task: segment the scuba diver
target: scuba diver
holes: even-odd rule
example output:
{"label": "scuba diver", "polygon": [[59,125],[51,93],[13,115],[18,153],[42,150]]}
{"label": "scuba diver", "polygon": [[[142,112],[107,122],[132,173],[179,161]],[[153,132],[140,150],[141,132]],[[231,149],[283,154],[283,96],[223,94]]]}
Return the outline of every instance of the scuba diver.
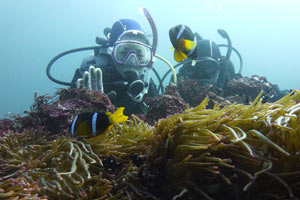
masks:
{"label": "scuba diver", "polygon": [[[84,59],[80,67],[75,72],[72,82],[77,87],[88,87],[91,89],[103,90],[110,98],[113,104],[119,107],[122,106],[126,108],[124,113],[145,113],[147,109],[147,105],[143,101],[144,95],[148,94],[151,98],[158,95],[157,88],[150,77],[152,65],[153,53],[152,47],[150,43],[142,30],[141,26],[135,21],[130,19],[121,19],[113,24],[111,29],[105,27],[104,32],[106,39],[97,37],[96,42],[104,47],[93,53],[95,54]],[[88,82],[95,83],[88,86]],[[100,85],[102,81],[103,86]]]}
{"label": "scuba diver", "polygon": [[[197,33],[194,34],[188,26],[184,25],[178,25],[169,29],[169,37],[174,49],[174,58],[177,62],[181,62],[183,65],[183,67],[179,69],[178,78],[193,79],[199,82],[203,86],[212,85],[216,86],[220,88],[224,88],[228,82],[234,78],[235,74],[235,69],[230,59],[231,51],[234,50],[238,55],[240,59],[241,65],[239,72],[240,75],[242,67],[242,62],[240,54],[232,47],[230,38],[224,30],[219,29],[218,32],[223,38],[227,39],[228,45],[218,45],[214,42],[212,40],[204,39]],[[228,48],[226,56],[221,55],[219,47],[224,46]]]}
{"label": "scuba diver", "polygon": [[[143,113],[146,114],[148,107],[144,101],[146,96],[153,97],[158,95],[159,91],[150,76],[153,71],[158,80],[161,91],[163,93],[163,87],[161,79],[156,70],[152,67],[153,63],[153,57],[160,59],[170,67],[175,81],[177,80],[175,71],[172,65],[164,58],[156,54],[157,42],[157,30],[154,22],[150,14],[146,8],[142,8],[142,13],[146,18],[150,25],[152,30],[152,43],[150,43],[138,22],[130,19],[122,19],[114,23],[112,28],[105,28],[104,31],[105,38],[96,37],[97,46],[79,48],[66,51],[55,56],[49,63],[46,70],[48,78],[56,83],[74,88],[87,88],[93,90],[98,90],[107,94],[114,105],[118,107],[126,107],[124,112],[126,115]],[[94,54],[84,59],[80,67],[76,69],[71,83],[58,80],[51,75],[50,71],[54,63],[63,56],[73,53],[88,50],[93,50]]]}

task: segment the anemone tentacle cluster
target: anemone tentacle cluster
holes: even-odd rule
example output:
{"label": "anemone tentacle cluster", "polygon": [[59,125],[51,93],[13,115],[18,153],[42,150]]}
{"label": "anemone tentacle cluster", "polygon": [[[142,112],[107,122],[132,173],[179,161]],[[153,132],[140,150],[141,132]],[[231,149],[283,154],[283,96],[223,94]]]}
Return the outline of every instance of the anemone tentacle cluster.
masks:
{"label": "anemone tentacle cluster", "polygon": [[[200,105],[159,120],[152,127],[134,115],[125,123],[116,125],[106,134],[98,136],[96,142],[85,139],[72,138],[67,135],[55,135],[52,131],[50,135],[47,129],[40,129],[36,127],[19,132],[10,130],[3,134],[0,139],[0,199],[178,199],[297,199],[300,195],[299,185],[300,181],[300,91],[294,91],[274,103],[263,103],[259,95],[250,105],[234,104],[223,106],[215,104],[212,109],[206,109],[209,99],[205,98]],[[108,159],[115,162],[115,166],[106,163]],[[132,159],[133,155],[143,162],[137,162]]]}

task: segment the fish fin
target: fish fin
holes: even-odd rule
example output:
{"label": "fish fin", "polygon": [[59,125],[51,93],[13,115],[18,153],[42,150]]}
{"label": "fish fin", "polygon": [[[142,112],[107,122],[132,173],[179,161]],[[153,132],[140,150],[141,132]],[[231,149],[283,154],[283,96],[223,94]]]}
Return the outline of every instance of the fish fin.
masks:
{"label": "fish fin", "polygon": [[89,137],[87,140],[91,143],[99,143],[101,141],[105,140],[105,135],[113,126],[114,125],[109,125],[106,129],[99,132],[99,130],[96,135],[97,136]]}
{"label": "fish fin", "polygon": [[111,119],[112,124],[123,122],[127,120],[128,118],[128,116],[126,116],[123,114],[124,108],[125,107],[121,107],[119,108],[118,108],[116,112],[115,112],[111,115],[109,117],[110,121]]}
{"label": "fish fin", "polygon": [[172,50],[176,48],[174,47],[173,45],[170,49]]}
{"label": "fish fin", "polygon": [[101,142],[102,136],[103,135],[97,135],[99,136],[92,137],[87,139],[89,143],[99,143],[100,140]]}
{"label": "fish fin", "polygon": [[77,135],[80,136],[90,136],[92,131],[92,130],[89,124],[87,123],[89,122],[84,121],[79,124],[81,125],[79,125],[77,130],[75,130],[75,133],[79,134]]}
{"label": "fish fin", "polygon": [[[110,130],[112,130],[110,129],[114,126],[113,125],[109,125],[107,129],[106,128],[105,133],[109,131]],[[126,115],[126,117],[127,117],[127,116]],[[125,121],[126,121],[126,120],[125,119]]]}
{"label": "fish fin", "polygon": [[178,50],[175,50],[174,53],[174,59],[178,62],[180,62],[187,58],[187,55],[182,52]]}
{"label": "fish fin", "polygon": [[195,42],[190,40],[184,40],[184,46],[187,51],[188,51],[194,48],[195,44]]}

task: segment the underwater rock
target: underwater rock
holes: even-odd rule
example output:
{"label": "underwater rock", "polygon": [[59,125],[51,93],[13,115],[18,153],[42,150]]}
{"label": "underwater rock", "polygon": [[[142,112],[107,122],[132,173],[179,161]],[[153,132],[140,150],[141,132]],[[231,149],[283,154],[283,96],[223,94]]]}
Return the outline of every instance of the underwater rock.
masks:
{"label": "underwater rock", "polygon": [[265,98],[265,102],[273,102],[279,99],[288,93],[285,92],[280,90],[278,86],[267,81],[268,80],[264,77],[260,77],[254,74],[251,78],[247,77],[242,77],[235,79],[231,80],[226,86],[224,89],[224,97],[238,103],[242,103],[247,104],[251,101],[253,101],[260,91],[264,91],[263,95]]}
{"label": "underwater rock", "polygon": [[86,89],[80,89],[75,88],[71,89],[61,89],[53,96],[35,96],[35,102],[31,107],[31,111],[26,112],[29,116],[22,117],[18,117],[17,120],[21,125],[23,129],[32,127],[39,128],[49,131],[54,134],[62,134],[66,132],[74,116],[82,112],[107,112],[105,111],[113,112],[115,109],[114,105],[112,104],[107,95],[102,93],[98,91],[94,91]]}
{"label": "underwater rock", "polygon": [[185,80],[181,79],[177,82],[177,85],[175,86],[167,86],[170,87],[174,87],[176,91],[177,90],[180,95],[184,100],[186,102],[191,106],[193,107],[200,104],[199,103],[207,96],[207,94],[202,86],[196,81],[192,79]]}
{"label": "underwater rock", "polygon": [[281,91],[278,86],[267,81],[266,77],[260,77],[256,75],[250,78],[248,77],[237,76],[232,80],[228,82],[224,89],[211,85],[203,86],[195,80],[191,79],[185,79],[181,77],[178,82],[176,86],[169,86],[166,88],[174,88],[180,95],[186,103],[193,107],[198,105],[208,96],[210,100],[206,108],[213,108],[214,104],[219,104],[223,106],[229,105],[231,103],[239,103],[247,105],[254,100],[259,93],[263,90],[263,103],[268,102],[274,102],[278,100],[284,96],[288,94],[288,91]]}
{"label": "underwater rock", "polygon": [[102,93],[99,91],[95,91],[87,89],[79,89],[75,88],[71,89],[62,89],[56,93],[60,96],[58,101],[63,105],[76,108],[76,110],[82,112],[84,109],[84,111],[95,112],[101,112],[106,111],[111,112],[115,111],[115,107],[111,102],[109,98],[106,94]]}
{"label": "underwater rock", "polygon": [[149,98],[146,100],[148,105],[149,105],[148,111],[146,117],[147,122],[150,124],[154,124],[154,122],[162,118],[164,118],[168,116],[168,115],[172,115],[176,113],[180,113],[186,108],[186,104],[185,102],[175,89],[171,88],[167,88],[165,94],[159,96],[154,98]]}
{"label": "underwater rock", "polygon": [[5,118],[3,119],[1,119],[0,122],[0,137],[3,136],[4,133],[8,133],[9,131],[13,131],[14,129],[13,125],[13,121],[9,119]]}
{"label": "underwater rock", "polygon": [[259,81],[253,78],[245,77],[241,77],[243,78],[234,79],[229,82],[224,89],[224,96],[233,96],[243,94],[246,96],[249,96],[251,102],[257,96],[261,90],[269,90],[270,87],[266,86],[264,82]]}
{"label": "underwater rock", "polygon": [[249,98],[251,97],[241,94],[237,94],[234,96],[229,96],[225,97],[226,100],[232,103],[236,103],[241,104],[249,105],[251,99]]}
{"label": "underwater rock", "polygon": [[228,106],[232,103],[226,99],[225,99],[222,97],[217,95],[213,92],[209,91],[207,95],[209,97],[210,101],[209,100],[207,107],[205,108],[210,109],[212,109],[214,105],[220,105],[221,107]]}
{"label": "underwater rock", "polygon": [[223,91],[222,89],[212,85],[208,85],[204,87],[199,83],[195,80],[191,79],[183,80],[185,79],[180,79],[177,84],[176,86],[168,86],[167,89],[170,88],[170,90],[176,90],[184,100],[187,103],[192,107],[194,107],[198,105],[208,96],[210,99],[209,104],[208,102],[207,108],[212,108],[216,104],[214,103],[220,104],[223,106],[229,105],[231,103],[222,97]]}

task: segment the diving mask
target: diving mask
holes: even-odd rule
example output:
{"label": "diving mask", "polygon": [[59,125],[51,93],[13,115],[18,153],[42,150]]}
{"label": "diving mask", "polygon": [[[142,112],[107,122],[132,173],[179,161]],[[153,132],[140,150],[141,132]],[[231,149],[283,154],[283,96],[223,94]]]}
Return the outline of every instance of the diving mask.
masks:
{"label": "diving mask", "polygon": [[119,41],[114,44],[111,54],[113,59],[115,63],[122,65],[126,65],[129,61],[134,62],[136,62],[137,67],[147,67],[151,68],[152,64],[153,55],[152,51],[152,47],[143,43],[136,41],[132,41],[126,40],[128,41]]}

